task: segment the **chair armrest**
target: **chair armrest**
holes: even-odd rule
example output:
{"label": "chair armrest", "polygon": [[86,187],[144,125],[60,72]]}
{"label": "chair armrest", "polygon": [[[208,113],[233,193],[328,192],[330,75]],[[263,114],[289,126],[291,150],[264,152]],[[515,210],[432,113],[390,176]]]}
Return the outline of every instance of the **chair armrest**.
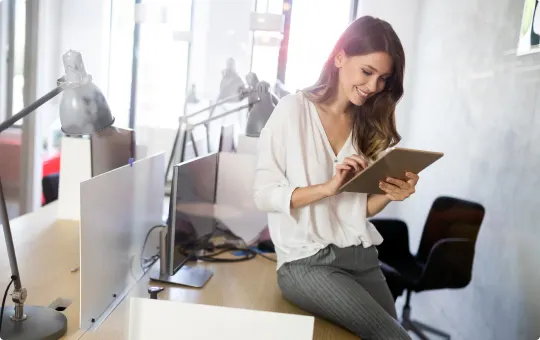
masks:
{"label": "chair armrest", "polygon": [[383,242],[377,248],[379,252],[379,259],[389,265],[394,266],[397,262],[401,262],[405,259],[411,258],[412,256],[409,249],[409,243],[408,228],[405,222],[395,219],[370,219],[370,221],[381,235],[383,238]]}
{"label": "chair armrest", "polygon": [[423,290],[455,288],[462,288],[468,285],[471,279],[473,262],[475,250],[474,242],[468,239],[462,238],[447,238],[439,241],[435,244],[430,253],[422,275],[417,285],[417,291]]}

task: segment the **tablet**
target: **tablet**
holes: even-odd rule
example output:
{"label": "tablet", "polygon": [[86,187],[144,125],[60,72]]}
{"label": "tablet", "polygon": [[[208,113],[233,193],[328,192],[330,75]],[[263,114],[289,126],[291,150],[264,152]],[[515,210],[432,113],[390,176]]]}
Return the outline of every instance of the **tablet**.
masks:
{"label": "tablet", "polygon": [[373,194],[385,194],[379,187],[379,182],[384,180],[388,177],[405,180],[409,179],[405,175],[406,171],[418,174],[443,156],[444,153],[394,147],[390,149],[387,153],[343,185],[340,189],[340,192],[351,192]]}

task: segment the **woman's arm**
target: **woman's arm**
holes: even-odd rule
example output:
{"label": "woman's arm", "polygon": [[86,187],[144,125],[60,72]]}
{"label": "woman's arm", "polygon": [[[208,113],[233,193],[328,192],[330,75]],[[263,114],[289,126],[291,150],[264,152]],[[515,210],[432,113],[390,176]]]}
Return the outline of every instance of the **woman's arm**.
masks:
{"label": "woman's arm", "polygon": [[343,163],[336,165],[336,171],[333,177],[329,181],[322,184],[299,188],[293,191],[291,198],[291,208],[299,208],[316,202],[322,199],[338,194],[341,186],[356,173],[363,170],[366,164],[358,155],[353,155],[349,157],[346,157]]}
{"label": "woman's arm", "polygon": [[393,178],[387,178],[386,181],[382,181],[379,185],[382,191],[386,192],[386,195],[371,195],[368,197],[366,213],[367,217],[372,217],[379,213],[392,201],[403,201],[415,193],[415,188],[420,176],[416,174],[408,172],[407,171],[406,176],[409,180],[404,181]]}
{"label": "woman's arm", "polygon": [[291,209],[302,207],[316,202],[320,200],[330,196],[327,189],[325,184],[320,184],[318,185],[312,185],[312,186],[296,188],[293,192],[290,205]]}
{"label": "woman's arm", "polygon": [[287,166],[286,161],[286,148],[288,123],[291,116],[297,114],[297,110],[301,109],[298,104],[294,95],[288,95],[281,99],[261,132],[258,142],[258,146],[257,163],[255,171],[254,188],[254,200],[255,204],[259,210],[267,212],[280,212],[290,215],[292,193],[297,188],[290,183],[285,175]]}
{"label": "woman's arm", "polygon": [[368,196],[366,214],[367,217],[373,217],[381,212],[391,201],[386,195],[381,195],[376,194]]}

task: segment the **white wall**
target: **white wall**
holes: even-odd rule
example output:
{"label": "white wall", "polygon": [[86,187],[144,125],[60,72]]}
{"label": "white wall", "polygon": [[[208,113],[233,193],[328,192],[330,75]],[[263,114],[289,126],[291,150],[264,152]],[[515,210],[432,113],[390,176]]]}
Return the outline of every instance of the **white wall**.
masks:
{"label": "white wall", "polygon": [[[396,122],[398,131],[402,137],[403,143],[406,143],[408,138],[410,138],[410,134],[408,133],[412,101],[412,90],[414,86],[414,78],[419,19],[420,15],[422,0],[360,0],[357,15],[358,17],[369,15],[382,19],[390,23],[398,35],[402,43],[405,52],[406,62],[404,85],[404,95],[396,110]],[[397,215],[399,207],[395,204],[390,204],[378,217],[388,217]]]}
{"label": "white wall", "polygon": [[397,106],[396,119],[399,132],[405,140],[407,137],[408,121],[407,116],[410,111],[411,103],[411,94],[414,82],[415,65],[418,30],[422,0],[409,0],[405,1],[397,0],[359,0],[358,16],[370,15],[388,21],[392,26],[398,35],[401,41],[405,51],[406,61],[406,67],[404,85],[404,96],[401,103]]}
{"label": "white wall", "polygon": [[[452,339],[538,339],[540,335],[540,255],[538,222],[540,218],[538,191],[540,183],[540,119],[540,81],[538,69],[540,53],[519,57],[511,52],[517,48],[524,0],[430,0],[423,2],[419,25],[419,32],[411,109],[407,116],[410,120],[407,143],[412,147],[425,147],[445,152],[445,157],[435,166],[423,175],[415,197],[401,205],[400,216],[409,223],[413,252],[416,247],[428,209],[438,195],[451,195],[478,202],[486,207],[486,215],[477,240],[472,282],[464,289],[427,292],[415,295],[412,302],[418,317],[452,333]],[[420,313],[427,306],[433,306],[447,318],[432,320],[432,313]]]}

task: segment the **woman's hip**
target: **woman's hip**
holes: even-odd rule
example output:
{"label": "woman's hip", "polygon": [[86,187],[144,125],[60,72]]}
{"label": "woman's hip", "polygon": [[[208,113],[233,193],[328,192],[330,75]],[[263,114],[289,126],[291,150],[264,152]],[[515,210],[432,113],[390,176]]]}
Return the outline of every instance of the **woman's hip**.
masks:
{"label": "woman's hip", "polygon": [[321,266],[326,266],[347,271],[364,271],[379,267],[378,251],[375,246],[365,247],[361,245],[346,247],[342,248],[332,244],[330,244],[313,255],[308,257],[284,263],[277,272],[285,273],[293,269],[302,271],[302,267]]}

